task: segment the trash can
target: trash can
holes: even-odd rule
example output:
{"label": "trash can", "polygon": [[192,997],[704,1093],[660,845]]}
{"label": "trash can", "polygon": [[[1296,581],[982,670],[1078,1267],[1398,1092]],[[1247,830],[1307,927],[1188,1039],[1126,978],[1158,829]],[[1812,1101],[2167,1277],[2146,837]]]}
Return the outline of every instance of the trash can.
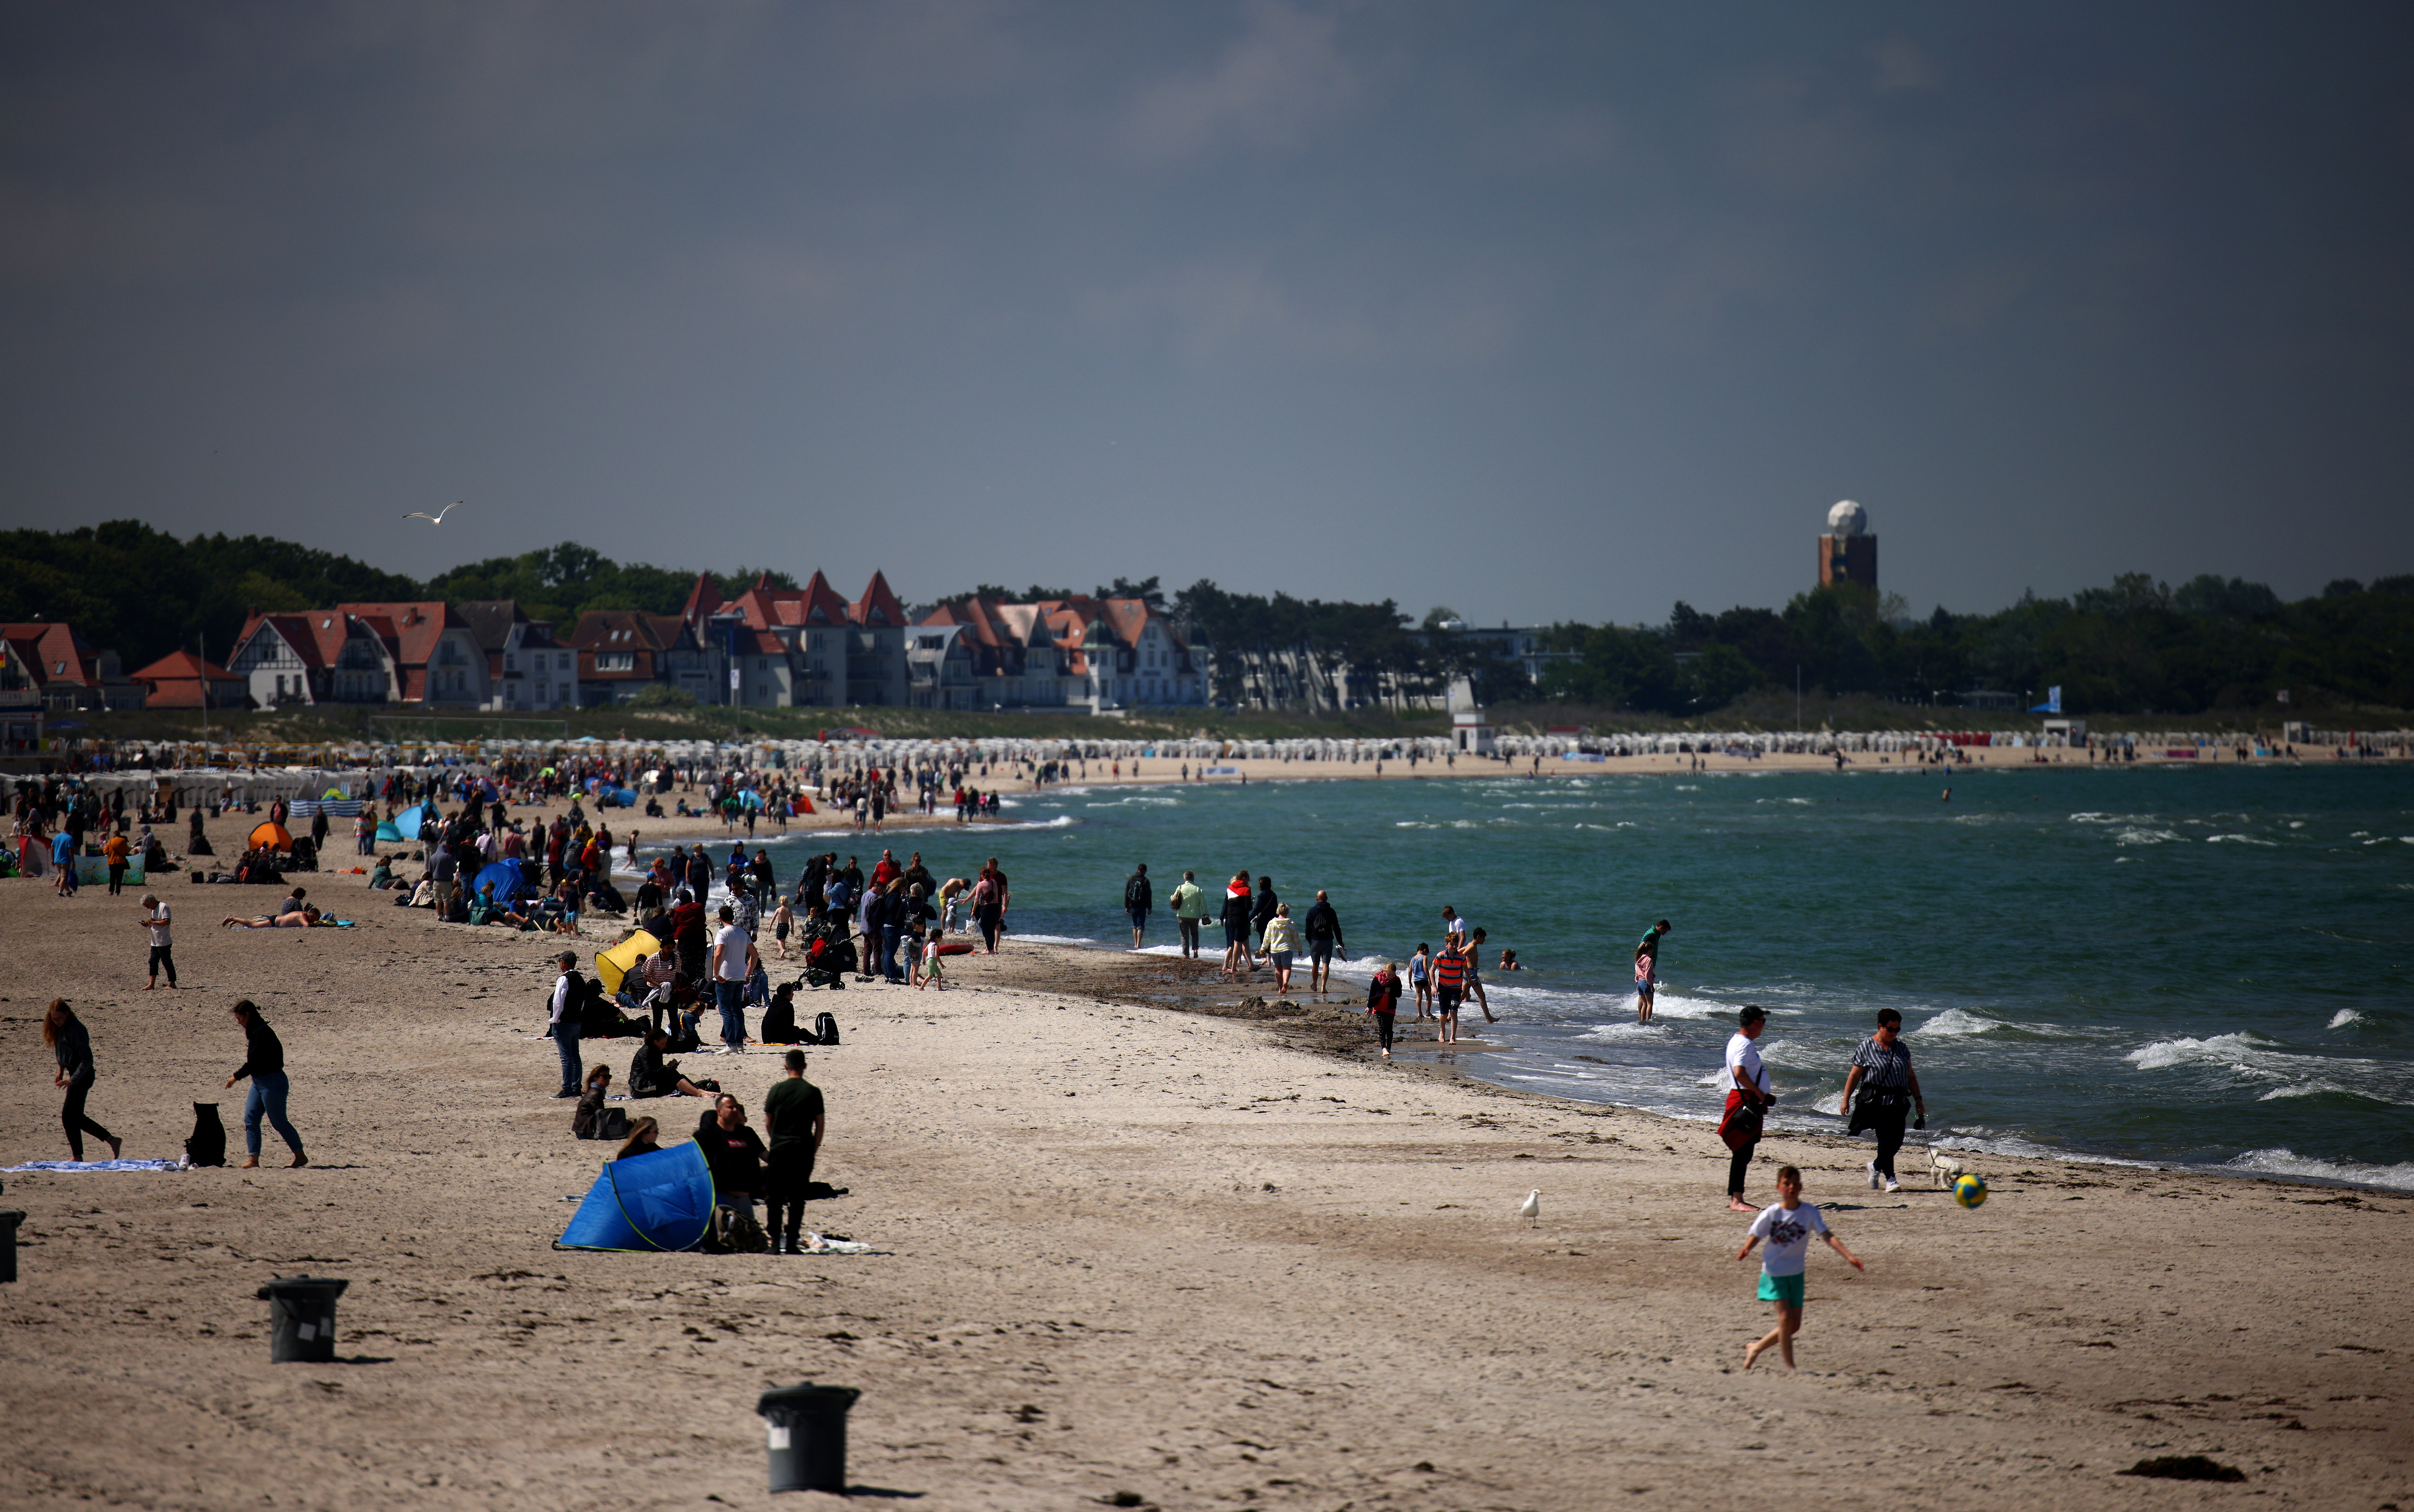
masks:
{"label": "trash can", "polygon": [[768,1389],[762,1394],[756,1411],[767,1419],[769,1491],[817,1490],[845,1495],[845,1428],[847,1413],[861,1394],[858,1389],[805,1383],[791,1387]]}
{"label": "trash can", "polygon": [[275,1278],[260,1288],[257,1296],[271,1302],[272,1362],[328,1362],[334,1359],[335,1329],[335,1300],[350,1284],[346,1280],[298,1276]]}
{"label": "trash can", "polygon": [[15,1282],[18,1279],[17,1259],[17,1229],[27,1215],[21,1210],[0,1210],[0,1283]]}

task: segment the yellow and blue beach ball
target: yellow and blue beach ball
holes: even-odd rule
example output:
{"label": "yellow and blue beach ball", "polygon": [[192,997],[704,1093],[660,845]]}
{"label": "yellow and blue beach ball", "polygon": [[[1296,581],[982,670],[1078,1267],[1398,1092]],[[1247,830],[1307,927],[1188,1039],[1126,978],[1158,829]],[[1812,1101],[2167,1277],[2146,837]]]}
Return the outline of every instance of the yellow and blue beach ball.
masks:
{"label": "yellow and blue beach ball", "polygon": [[1983,1178],[1975,1174],[1965,1174],[1955,1181],[1953,1191],[1954,1199],[1965,1208],[1975,1208],[1986,1201],[1989,1189]]}

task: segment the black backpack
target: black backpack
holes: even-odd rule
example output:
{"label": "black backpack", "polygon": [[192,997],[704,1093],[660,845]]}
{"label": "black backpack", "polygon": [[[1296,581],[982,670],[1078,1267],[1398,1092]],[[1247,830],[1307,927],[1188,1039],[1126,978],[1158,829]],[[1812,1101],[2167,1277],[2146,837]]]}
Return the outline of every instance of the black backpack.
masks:
{"label": "black backpack", "polygon": [[194,1103],[196,1119],[194,1132],[185,1144],[188,1164],[197,1167],[226,1165],[227,1135],[216,1104]]}
{"label": "black backpack", "polygon": [[1126,882],[1124,902],[1127,909],[1143,907],[1147,904],[1150,888],[1145,879],[1136,875]]}
{"label": "black backpack", "polygon": [[827,1045],[840,1045],[840,1032],[833,1015],[826,1011],[817,1015],[812,1043]]}

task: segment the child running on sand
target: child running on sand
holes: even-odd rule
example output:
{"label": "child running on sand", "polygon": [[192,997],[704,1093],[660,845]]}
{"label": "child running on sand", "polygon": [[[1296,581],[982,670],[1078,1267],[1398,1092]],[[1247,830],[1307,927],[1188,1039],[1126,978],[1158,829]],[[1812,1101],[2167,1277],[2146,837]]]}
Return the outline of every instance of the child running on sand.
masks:
{"label": "child running on sand", "polygon": [[942,968],[943,949],[943,930],[931,928],[920,947],[916,985],[917,990],[931,987],[944,991],[946,986]]}
{"label": "child running on sand", "polygon": [[1747,1347],[1744,1368],[1748,1371],[1762,1353],[1776,1344],[1789,1371],[1795,1368],[1793,1339],[1802,1327],[1808,1242],[1814,1232],[1858,1270],[1866,1267],[1827,1228],[1817,1206],[1800,1202],[1802,1184],[1798,1168],[1787,1164],[1778,1170],[1776,1183],[1780,1200],[1756,1215],[1736,1260],[1743,1261],[1765,1238],[1767,1241],[1757,1296],[1774,1304],[1778,1326]]}

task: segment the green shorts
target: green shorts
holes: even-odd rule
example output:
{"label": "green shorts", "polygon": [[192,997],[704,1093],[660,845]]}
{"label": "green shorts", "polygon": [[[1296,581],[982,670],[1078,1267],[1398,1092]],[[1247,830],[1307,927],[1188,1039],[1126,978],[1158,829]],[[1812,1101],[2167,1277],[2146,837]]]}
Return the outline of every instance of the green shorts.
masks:
{"label": "green shorts", "polygon": [[1758,1297],[1762,1300],[1777,1302],[1797,1310],[1803,1308],[1805,1294],[1805,1275],[1799,1272],[1788,1275],[1774,1275],[1764,1272],[1759,1279]]}

